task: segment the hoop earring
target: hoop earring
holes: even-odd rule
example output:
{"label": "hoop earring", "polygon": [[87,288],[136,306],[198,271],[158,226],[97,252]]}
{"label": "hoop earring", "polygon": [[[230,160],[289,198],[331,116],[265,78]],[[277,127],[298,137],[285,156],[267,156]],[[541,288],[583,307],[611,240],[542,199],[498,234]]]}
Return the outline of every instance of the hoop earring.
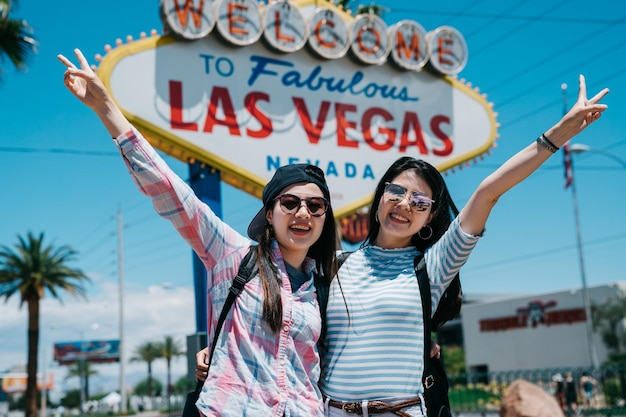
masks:
{"label": "hoop earring", "polygon": [[[422,240],[426,240],[430,239],[433,235],[433,231],[431,227],[428,224],[422,228],[418,233],[418,235]],[[428,236],[422,236],[422,233],[421,233],[426,227],[429,231],[429,232]]]}
{"label": "hoop earring", "polygon": [[376,223],[379,223],[378,213],[376,210],[375,215],[375,219]]}

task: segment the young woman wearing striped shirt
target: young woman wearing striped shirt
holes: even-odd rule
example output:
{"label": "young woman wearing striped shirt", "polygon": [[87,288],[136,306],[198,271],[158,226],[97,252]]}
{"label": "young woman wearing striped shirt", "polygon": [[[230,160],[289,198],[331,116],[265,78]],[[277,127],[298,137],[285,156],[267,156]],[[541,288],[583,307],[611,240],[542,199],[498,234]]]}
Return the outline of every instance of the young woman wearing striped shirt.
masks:
{"label": "young woman wearing striped shirt", "polygon": [[[370,230],[364,244],[347,258],[338,271],[340,288],[336,279],[331,283],[326,319],[325,345],[320,386],[325,397],[326,415],[333,417],[348,417],[356,415],[399,416],[426,416],[422,384],[424,341],[421,299],[413,262],[417,254],[424,254],[431,290],[432,312],[434,313],[444,291],[465,262],[482,234],[488,217],[499,198],[507,191],[530,175],[562,145],[597,119],[607,106],[598,102],[609,92],[606,88],[592,98],[587,100],[585,81],[580,75],[579,97],[571,110],[555,125],[485,179],[475,191],[464,208],[458,213],[442,177],[431,164],[409,157],[401,158],[392,165],[379,181],[369,213]],[[407,406],[392,411],[392,407],[400,403]]]}

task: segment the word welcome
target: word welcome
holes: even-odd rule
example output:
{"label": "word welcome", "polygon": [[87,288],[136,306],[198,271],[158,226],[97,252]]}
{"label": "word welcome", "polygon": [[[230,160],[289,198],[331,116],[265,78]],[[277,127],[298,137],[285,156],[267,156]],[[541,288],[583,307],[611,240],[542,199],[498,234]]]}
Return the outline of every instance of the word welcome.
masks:
{"label": "word welcome", "polygon": [[187,40],[196,40],[209,35],[216,26],[219,37],[236,46],[245,46],[256,42],[262,37],[270,48],[283,53],[295,52],[308,45],[310,51],[325,59],[338,59],[350,52],[358,61],[367,65],[384,63],[388,58],[401,69],[419,71],[428,63],[432,69],[443,75],[451,75],[459,73],[467,63],[468,48],[462,35],[454,27],[442,26],[428,33],[418,22],[403,20],[390,27],[379,17],[371,13],[358,15],[353,18],[335,8],[325,7],[316,7],[312,14],[305,18],[300,9],[286,0],[274,1],[267,5],[255,0],[162,0],[161,5],[161,15],[165,25],[174,35]]}

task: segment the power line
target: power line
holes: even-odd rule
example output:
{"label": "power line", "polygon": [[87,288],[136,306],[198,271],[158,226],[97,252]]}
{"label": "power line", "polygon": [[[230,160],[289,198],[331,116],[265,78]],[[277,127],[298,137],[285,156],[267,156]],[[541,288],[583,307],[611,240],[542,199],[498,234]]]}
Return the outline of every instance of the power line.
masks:
{"label": "power line", "polygon": [[463,9],[456,11],[455,11],[449,14],[450,18],[447,20],[450,22],[454,20],[455,18],[460,17],[465,17],[467,9],[468,10],[470,10],[477,5],[477,4],[482,2],[482,0],[477,0],[467,5]]}
{"label": "power line", "polygon": [[37,148],[15,147],[10,147],[0,146],[0,152],[27,153],[45,153],[68,154],[82,155],[95,156],[114,156],[119,157],[119,153],[115,152],[99,151],[77,150],[70,149],[52,148]]}
{"label": "power line", "polygon": [[[537,16],[522,24],[510,30],[505,33],[499,35],[496,39],[492,39],[488,45],[477,51],[473,53],[474,58],[475,57],[485,51],[490,49],[494,46],[502,42],[506,39],[518,32],[529,24],[535,23],[539,21],[540,16]],[[562,0],[561,2],[553,6],[541,14],[545,15],[559,8],[568,2],[568,0]]]}
{"label": "power line", "polygon": [[[568,45],[563,47],[559,47],[557,51],[549,54],[547,58],[542,58],[540,62],[543,65],[547,65],[547,63],[554,60],[567,52],[571,51],[572,48],[576,47],[580,47],[580,45],[591,40],[596,37],[605,33],[608,28],[606,27],[613,24],[608,24],[590,34],[585,34]],[[542,68],[535,63],[528,66],[506,79],[493,86],[484,89],[492,93],[503,86],[510,86],[511,82],[526,74],[527,74],[533,70],[538,70]],[[605,52],[613,52],[613,47],[605,49]],[[626,19],[626,15],[621,17],[621,20]]]}
{"label": "power line", "polygon": [[[509,127],[514,124],[518,123],[529,117],[534,116],[538,113],[548,108],[551,108],[557,104],[560,104],[561,100],[557,99],[547,103],[540,107],[534,109],[506,123],[502,122],[502,127]],[[624,72],[626,71],[626,67],[623,68],[608,76],[602,78],[597,81],[598,83],[602,83],[619,76],[624,76]],[[548,80],[541,83],[541,84],[545,84],[556,79],[562,75],[557,74],[557,75]]]}
{"label": "power line", "polygon": [[[517,3],[511,6],[510,8],[503,12],[493,16],[490,20],[491,21],[501,20],[506,17],[512,12],[526,3],[526,0],[522,0]],[[478,33],[483,31],[485,25],[466,35],[467,39]]]}
{"label": "power line", "polygon": [[101,229],[108,223],[115,219],[113,218],[115,217],[110,217],[105,220],[101,223],[95,228],[85,235],[83,238],[79,239],[75,246],[80,246],[82,243],[91,238]]}
{"label": "power line", "polygon": [[431,15],[448,16],[469,18],[488,19],[494,20],[495,19],[517,20],[526,21],[538,21],[556,23],[576,24],[577,25],[584,24],[588,25],[601,24],[624,25],[626,21],[624,17],[617,19],[597,19],[582,17],[583,18],[573,17],[558,17],[515,15],[507,15],[483,13],[472,13],[428,10],[404,8],[391,8],[390,13],[404,14],[413,13],[411,14]]}
{"label": "power line", "polygon": [[[575,249],[576,245],[569,245],[551,249],[543,249],[539,251],[518,256],[496,262],[491,262],[466,269],[472,272],[485,270],[509,264],[532,260],[534,262],[538,259],[570,251]],[[606,243],[626,238],[626,234],[619,234],[617,235],[613,235],[592,240],[585,243],[585,246],[588,247]]]}

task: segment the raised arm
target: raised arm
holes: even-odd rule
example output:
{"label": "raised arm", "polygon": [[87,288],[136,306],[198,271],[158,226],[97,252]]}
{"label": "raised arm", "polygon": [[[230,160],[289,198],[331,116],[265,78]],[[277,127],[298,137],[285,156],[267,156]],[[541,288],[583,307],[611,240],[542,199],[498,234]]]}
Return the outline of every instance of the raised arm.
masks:
{"label": "raised arm", "polygon": [[579,94],[576,102],[564,117],[544,133],[544,137],[534,142],[508,160],[494,172],[482,181],[460,213],[461,227],[466,233],[477,234],[482,232],[491,211],[500,197],[507,191],[524,180],[548,159],[556,149],[548,149],[553,146],[558,148],[598,119],[607,106],[598,102],[610,91],[605,88],[589,100],[587,99],[585,79],[581,74],[579,80]]}
{"label": "raised arm", "polygon": [[74,52],[80,65],[80,69],[75,66],[71,61],[64,56],[60,54],[56,57],[68,68],[64,74],[64,82],[66,86],[72,93],[76,97],[95,112],[113,138],[131,130],[131,125],[119,108],[115,103],[104,85],[91,68],[83,54],[79,49],[75,49]]}

